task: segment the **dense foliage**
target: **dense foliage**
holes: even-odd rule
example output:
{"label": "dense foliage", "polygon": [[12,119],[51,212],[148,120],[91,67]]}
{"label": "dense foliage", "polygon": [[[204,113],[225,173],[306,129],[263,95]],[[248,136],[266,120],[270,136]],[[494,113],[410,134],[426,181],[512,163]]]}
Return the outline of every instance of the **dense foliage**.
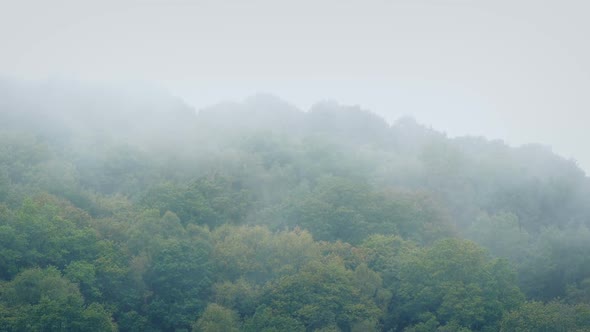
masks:
{"label": "dense foliage", "polygon": [[256,96],[240,104],[222,104],[196,113],[177,99],[156,93],[138,94],[97,87],[0,81],[0,331],[549,331],[590,331],[590,181],[575,163],[552,154],[549,149],[535,145],[512,148],[501,142],[472,137],[450,138],[404,117],[390,126],[382,119],[358,108],[321,103],[304,113],[271,96]]}

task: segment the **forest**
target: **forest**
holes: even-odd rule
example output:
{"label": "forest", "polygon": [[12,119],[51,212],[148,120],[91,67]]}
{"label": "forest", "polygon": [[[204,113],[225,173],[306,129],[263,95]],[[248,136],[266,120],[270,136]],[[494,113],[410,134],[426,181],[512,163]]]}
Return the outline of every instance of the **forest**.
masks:
{"label": "forest", "polygon": [[452,137],[403,116],[393,123],[359,107],[323,101],[303,111],[272,95],[257,94],[241,102],[224,102],[198,111],[166,92],[62,82],[27,82],[4,79],[0,81],[0,331],[293,331],[342,332],[590,331],[590,180],[573,160],[564,159],[542,145],[509,146],[502,141],[476,137]]}

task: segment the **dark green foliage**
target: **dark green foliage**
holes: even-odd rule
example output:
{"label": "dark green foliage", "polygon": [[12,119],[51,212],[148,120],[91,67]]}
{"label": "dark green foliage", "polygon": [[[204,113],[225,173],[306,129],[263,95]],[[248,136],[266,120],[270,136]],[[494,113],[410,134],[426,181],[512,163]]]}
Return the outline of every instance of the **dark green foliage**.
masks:
{"label": "dark green foliage", "polygon": [[75,284],[62,277],[58,270],[52,267],[45,269],[33,269],[25,270],[14,278],[11,282],[1,285],[0,292],[0,326],[7,330],[14,331],[117,331],[116,324],[113,323],[111,315],[102,305],[95,303],[87,305]]}
{"label": "dark green foliage", "polygon": [[472,330],[497,330],[497,324],[505,311],[517,307],[524,298],[518,289],[514,275],[505,261],[490,260],[484,251],[471,242],[460,240],[444,240],[436,243],[433,247],[414,252],[402,258],[397,279],[397,285],[391,305],[392,314],[398,329],[417,324],[421,325],[435,322],[441,326],[451,325]]}
{"label": "dark green foliage", "polygon": [[89,218],[85,212],[77,209],[68,204],[48,195],[41,195],[34,199],[29,199],[23,202],[22,207],[12,216],[8,216],[0,225],[0,237],[6,238],[0,244],[0,271],[4,271],[4,277],[10,277],[23,268],[38,266],[45,267],[51,265],[63,268],[70,262],[76,260],[94,260],[98,254],[98,249],[96,245],[97,238],[95,233],[88,224]]}
{"label": "dark green foliage", "polygon": [[147,314],[152,324],[162,330],[173,330],[181,328],[189,328],[194,319],[195,314],[204,309],[209,286],[212,278],[209,261],[210,245],[202,240],[181,241],[174,239],[157,244],[151,253],[151,266],[147,269],[144,278],[147,287],[151,290],[151,294],[147,301]]}
{"label": "dark green foliage", "polygon": [[501,331],[511,331],[554,332],[587,331],[590,324],[590,305],[586,304],[570,305],[556,301],[553,301],[545,304],[541,302],[527,302],[517,309],[506,313],[501,323]]}
{"label": "dark green foliage", "polygon": [[245,219],[252,206],[252,198],[239,179],[232,179],[217,175],[209,177],[200,178],[187,187],[178,187],[171,184],[165,184],[154,187],[148,191],[142,202],[147,206],[159,209],[161,213],[172,211],[179,217],[183,224],[194,223],[216,227],[227,223],[236,224]]}
{"label": "dark green foliage", "polygon": [[287,219],[290,226],[299,226],[310,230],[319,240],[341,240],[355,244],[372,234],[399,234],[407,238],[428,243],[438,238],[450,235],[452,230],[445,211],[440,207],[427,195],[416,193],[407,193],[390,191],[382,192],[375,192],[367,183],[351,181],[343,178],[329,177],[320,179],[313,191],[303,194],[301,198],[295,197],[291,206],[287,207],[288,214]]}
{"label": "dark green foliage", "polygon": [[469,137],[451,139],[406,117],[389,126],[383,119],[359,109],[323,102],[306,114],[271,96],[256,96],[241,104],[224,104],[196,113],[174,98],[155,95],[141,101],[107,89],[101,101],[82,89],[69,89],[65,99],[31,87],[31,97],[23,98],[0,92],[8,108],[0,108],[0,331],[258,331],[585,331],[590,329],[590,182],[574,162],[565,160],[536,145],[511,148],[501,142]]}
{"label": "dark green foliage", "polygon": [[532,299],[548,300],[555,298],[562,298],[566,296],[567,285],[580,283],[590,275],[590,241],[590,230],[584,226],[561,230],[553,228],[544,229],[536,240],[530,247],[527,259],[519,265],[519,270],[522,281],[522,288]]}

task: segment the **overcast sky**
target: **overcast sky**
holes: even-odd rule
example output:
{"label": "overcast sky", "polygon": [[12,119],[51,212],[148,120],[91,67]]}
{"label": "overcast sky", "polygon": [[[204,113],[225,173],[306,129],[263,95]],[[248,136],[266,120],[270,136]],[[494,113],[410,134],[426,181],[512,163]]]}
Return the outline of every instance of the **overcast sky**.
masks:
{"label": "overcast sky", "polygon": [[513,145],[536,142],[552,146],[555,151],[578,162],[586,171],[590,171],[590,151],[587,147],[590,98],[590,26],[588,1],[500,0],[325,0],[277,0],[199,1],[178,0],[58,1],[0,0],[0,75],[23,79],[42,79],[53,76],[89,80],[145,80],[165,87],[198,108],[226,99],[239,100],[256,92],[271,92],[304,109],[317,101],[328,99],[347,104],[357,104],[393,120],[402,115],[411,115],[421,122],[454,136],[471,134],[503,139]]}

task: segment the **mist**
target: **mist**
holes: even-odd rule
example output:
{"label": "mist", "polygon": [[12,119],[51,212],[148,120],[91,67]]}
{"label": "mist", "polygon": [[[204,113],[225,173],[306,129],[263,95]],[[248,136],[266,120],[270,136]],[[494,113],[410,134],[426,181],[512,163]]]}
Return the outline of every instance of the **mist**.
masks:
{"label": "mist", "polygon": [[590,327],[590,156],[586,148],[589,101],[584,90],[589,83],[586,2],[429,0],[369,1],[185,1],[135,0],[92,2],[28,0],[0,5],[0,331],[298,331],[302,332],[587,331]]}
{"label": "mist", "polygon": [[590,168],[590,156],[579,142],[587,139],[585,127],[589,102],[583,88],[589,84],[589,51],[584,34],[589,28],[584,14],[589,8],[584,1],[516,1],[372,1],[366,2],[300,1],[296,3],[270,1],[236,2],[138,0],[94,3],[70,1],[51,2],[27,1],[2,5],[0,20],[0,74],[15,78],[62,77],[89,80],[126,80],[145,81],[164,86],[197,109],[226,100],[239,100],[256,93],[273,93],[305,110],[318,101],[327,99],[372,110],[391,122],[404,114],[453,136],[480,135],[518,145],[535,142],[550,146],[566,158],[573,158],[586,170]]}

